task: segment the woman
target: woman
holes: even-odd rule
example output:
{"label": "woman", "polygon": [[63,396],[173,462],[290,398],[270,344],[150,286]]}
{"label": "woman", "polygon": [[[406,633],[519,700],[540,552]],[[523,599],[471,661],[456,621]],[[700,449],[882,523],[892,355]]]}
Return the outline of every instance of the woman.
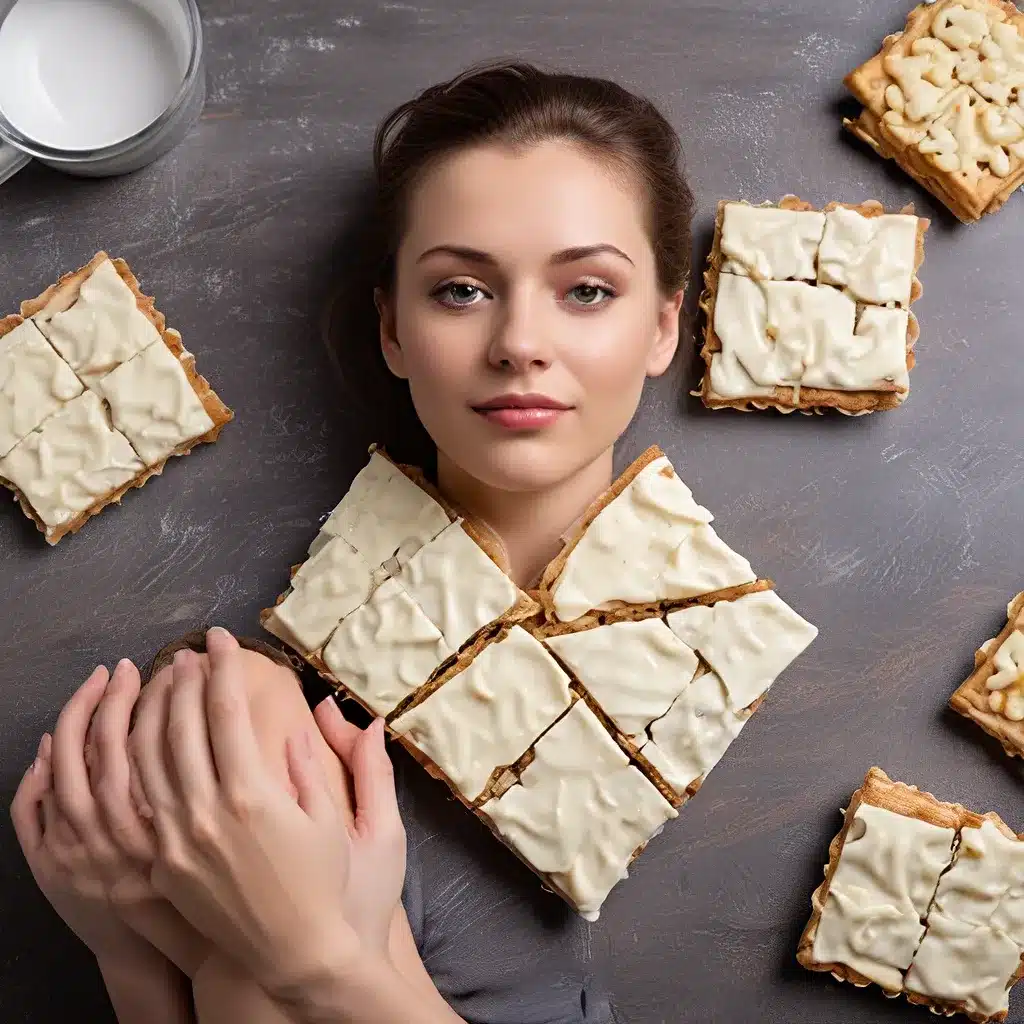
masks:
{"label": "woman", "polygon": [[[441,1022],[461,1020],[443,1000],[422,965],[401,900],[405,839],[381,722],[360,733],[328,699],[311,720],[288,668],[214,630],[203,655],[184,648],[142,690],[134,665],[97,670],[70,702],[19,789],[12,811],[22,846],[43,892],[96,956],[121,1021],[292,1021]],[[637,410],[645,379],[666,372],[677,349],[680,309],[689,267],[692,198],[679,167],[679,139],[653,105],[604,80],[544,73],[524,64],[504,64],[470,71],[400,107],[382,124],[376,140],[377,210],[384,248],[375,295],[383,360],[404,387],[436,450],[435,480],[450,502],[487,522],[502,536],[515,582],[529,588],[559,549],[562,535],[613,478],[613,446]],[[527,994],[503,1021],[592,1020],[576,1003],[527,1008]]]}

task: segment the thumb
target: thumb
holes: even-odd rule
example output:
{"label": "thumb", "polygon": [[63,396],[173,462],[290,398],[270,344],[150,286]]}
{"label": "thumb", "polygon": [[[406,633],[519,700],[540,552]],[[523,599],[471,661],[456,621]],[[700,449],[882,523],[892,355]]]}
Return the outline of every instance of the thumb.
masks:
{"label": "thumb", "polygon": [[384,719],[378,717],[356,740],[350,765],[356,798],[356,808],[354,828],[358,837],[387,837],[402,833],[403,828],[396,793],[393,766],[385,747]]}
{"label": "thumb", "polygon": [[328,696],[314,710],[314,718],[323,737],[343,764],[350,767],[354,745],[363,731],[346,719],[333,696]]}
{"label": "thumb", "polygon": [[299,738],[289,737],[286,743],[286,752],[289,775],[295,789],[298,805],[313,819],[319,818],[326,809],[334,810],[334,804],[329,793],[323,769],[314,752],[311,737],[308,731],[304,731]]}

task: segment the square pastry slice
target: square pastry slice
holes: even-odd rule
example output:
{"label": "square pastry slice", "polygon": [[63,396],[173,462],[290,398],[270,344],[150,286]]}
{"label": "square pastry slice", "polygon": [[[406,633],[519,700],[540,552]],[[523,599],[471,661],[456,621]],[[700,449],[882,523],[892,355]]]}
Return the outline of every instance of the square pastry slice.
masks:
{"label": "square pastry slice", "polygon": [[976,653],[974,671],[952,695],[949,706],[971,720],[999,741],[1009,756],[1024,756],[1024,593],[1020,593],[1010,603],[1007,610],[1007,623],[998,635],[985,643]]}
{"label": "square pastry slice", "polygon": [[1024,108],[1020,91],[1024,66],[1024,16],[1007,0],[942,0],[933,4],[920,4],[909,13],[904,31],[886,37],[880,52],[848,75],[844,83],[865,108],[857,119],[844,121],[845,126],[883,157],[893,160],[965,223],[999,209],[1024,180]]}
{"label": "square pastry slice", "polygon": [[880,769],[873,767],[845,813],[844,826],[831,845],[825,881],[812,897],[813,913],[799,944],[798,961],[811,970],[832,972],[836,978],[860,984],[875,982],[892,995],[902,994],[940,1014],[965,1013],[975,1022],[1001,1021],[1007,1016],[1009,988],[1019,979],[1024,951],[1024,846],[996,814],[979,815],[889,779]]}
{"label": "square pastry slice", "polygon": [[35,520],[53,544],[78,521],[82,521],[105,504],[117,499],[145,468],[127,439],[111,427],[102,403],[93,391],[85,391],[47,419],[0,460],[0,479],[13,486],[25,512]]}
{"label": "square pastry slice", "polygon": [[7,455],[16,445],[65,404],[82,393],[83,385],[71,369],[50,345],[34,323],[17,316],[11,316],[0,320],[0,458]]}
{"label": "square pastry slice", "polygon": [[[437,628],[393,577],[384,581],[365,602],[346,616],[335,630],[314,663],[376,715],[385,716],[414,694],[453,653]],[[354,600],[361,576],[357,570],[351,591],[346,591],[346,600]]]}
{"label": "square pastry slice", "polygon": [[542,596],[551,617],[560,622],[572,621],[592,610],[610,610],[629,604],[653,603],[691,598],[752,583],[757,579],[748,561],[726,546],[710,525],[714,516],[694,501],[692,493],[675,472],[667,457],[653,447],[622,476],[610,492],[590,509],[560,555],[547,567],[541,582]]}
{"label": "square pastry slice", "polygon": [[[30,318],[0,341],[0,455],[6,455],[10,472],[0,472],[51,544],[76,531],[93,515],[160,472],[169,456],[188,454],[196,444],[215,441],[232,414],[196,370],[193,356],[184,349],[179,333],[167,328],[152,299],[143,295],[128,265],[101,252],[88,265],[63,277],[38,298],[21,303],[22,316]],[[81,479],[68,483],[72,439],[67,425],[88,420],[89,426],[73,457],[82,460]],[[59,445],[65,479],[49,479],[58,465],[45,457],[53,445]],[[107,456],[114,460],[109,467],[99,467],[94,460]],[[104,446],[86,447],[104,437]],[[128,465],[136,469],[129,478],[124,475]],[[87,401],[86,387],[98,401]],[[18,482],[32,478],[28,489]],[[34,470],[25,460],[37,460]],[[122,451],[127,443],[131,459]]]}
{"label": "square pastry slice", "polygon": [[[508,575],[497,566],[467,532],[461,521],[450,525],[411,556],[396,578],[439,630],[452,650],[458,651],[480,630],[512,610],[519,599],[519,591]],[[532,602],[525,598],[525,603],[532,607]]]}
{"label": "square pastry slice", "polygon": [[442,505],[381,452],[374,450],[367,465],[357,475],[348,491],[329,516],[310,548],[311,555],[333,537],[342,536],[371,566],[376,567],[391,559],[395,559],[392,569],[397,569],[425,544],[436,537],[453,521]]}
{"label": "square pastry slice", "polygon": [[288,592],[263,617],[264,627],[305,656],[320,649],[341,621],[367,601],[373,588],[372,569],[363,557],[342,537],[334,537],[296,570]]}
{"label": "square pastry slice", "polygon": [[740,202],[721,202],[701,302],[706,321],[702,354],[706,367],[699,395],[707,407],[813,412],[831,408],[853,415],[894,407],[906,398],[918,326],[908,307],[922,293],[916,274],[923,257],[923,235],[928,223],[908,212],[888,215],[877,202],[854,206],[832,203],[819,212],[794,197],[785,197],[778,206],[752,207]]}
{"label": "square pastry slice", "polygon": [[572,703],[568,677],[540,642],[519,626],[512,626],[504,638],[484,648],[466,667],[460,665],[428,695],[390,723],[393,730],[405,739],[415,756],[422,756],[442,771],[457,792],[470,804],[483,796],[496,772],[515,764],[533,744]]}
{"label": "square pastry slice", "polygon": [[695,676],[699,663],[696,654],[669,629],[660,617],[641,620],[612,623],[581,631],[548,637],[544,642],[569,668],[613,723],[629,738],[643,742],[645,729],[655,718],[660,718]]}
{"label": "square pastry slice", "polygon": [[562,892],[586,919],[595,921],[609,892],[625,875],[629,864],[647,841],[678,812],[628,759],[584,701],[579,701],[535,745],[533,760],[521,771],[521,782],[483,805],[481,812],[516,853]]}

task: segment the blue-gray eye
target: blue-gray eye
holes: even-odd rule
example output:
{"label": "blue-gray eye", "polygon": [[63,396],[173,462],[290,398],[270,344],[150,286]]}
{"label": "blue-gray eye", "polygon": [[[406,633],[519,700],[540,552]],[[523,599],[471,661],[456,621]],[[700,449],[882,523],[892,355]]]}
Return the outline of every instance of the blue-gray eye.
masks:
{"label": "blue-gray eye", "polygon": [[576,304],[587,306],[600,304],[606,298],[611,298],[612,294],[610,290],[601,286],[592,284],[581,284],[576,286],[570,291],[569,296],[575,296]]}

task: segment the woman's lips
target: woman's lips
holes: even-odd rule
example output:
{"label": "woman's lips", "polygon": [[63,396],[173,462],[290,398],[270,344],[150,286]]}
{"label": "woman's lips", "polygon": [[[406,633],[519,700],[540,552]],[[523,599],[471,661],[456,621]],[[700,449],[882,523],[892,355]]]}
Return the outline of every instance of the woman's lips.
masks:
{"label": "woman's lips", "polygon": [[493,423],[509,430],[525,431],[542,429],[551,425],[572,407],[546,396],[539,394],[508,394],[474,406],[474,411]]}
{"label": "woman's lips", "polygon": [[510,430],[536,430],[550,426],[568,410],[545,407],[505,407],[491,409],[477,409],[476,411],[490,422]]}

